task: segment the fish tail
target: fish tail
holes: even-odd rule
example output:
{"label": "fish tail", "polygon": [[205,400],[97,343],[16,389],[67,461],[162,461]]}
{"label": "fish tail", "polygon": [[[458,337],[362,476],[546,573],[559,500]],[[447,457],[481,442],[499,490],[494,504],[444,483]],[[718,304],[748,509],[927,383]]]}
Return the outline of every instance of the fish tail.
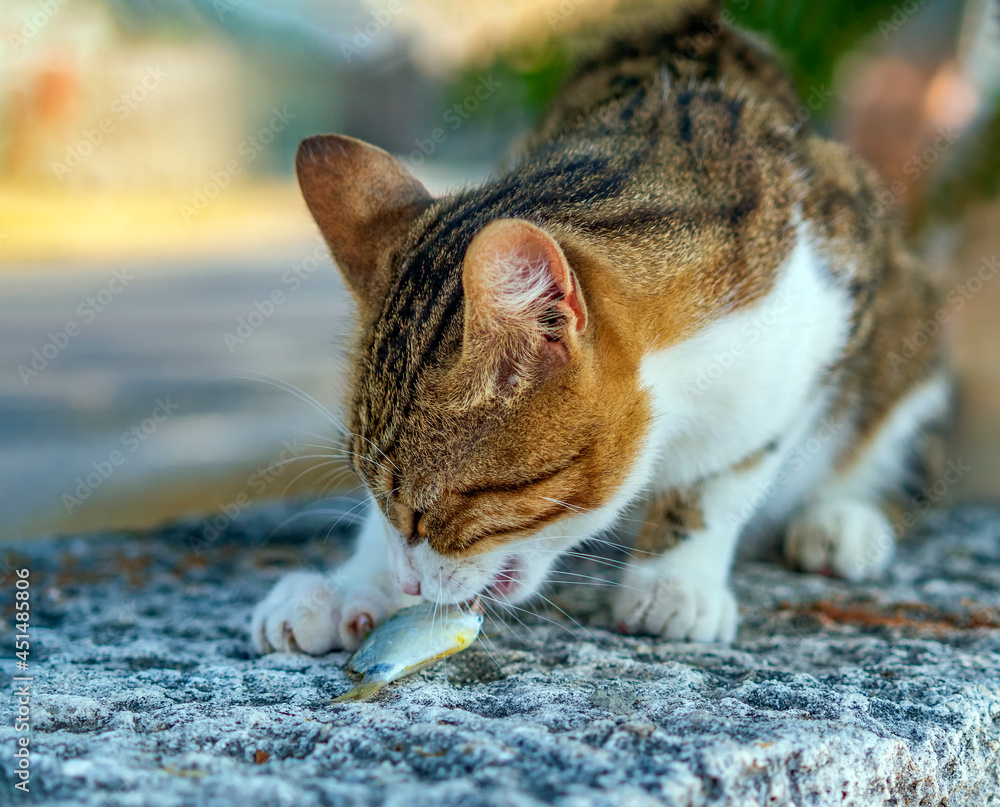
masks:
{"label": "fish tail", "polygon": [[373,696],[385,686],[387,682],[379,680],[373,680],[371,681],[363,681],[358,685],[337,698],[333,699],[332,703],[340,703],[364,701],[369,699]]}

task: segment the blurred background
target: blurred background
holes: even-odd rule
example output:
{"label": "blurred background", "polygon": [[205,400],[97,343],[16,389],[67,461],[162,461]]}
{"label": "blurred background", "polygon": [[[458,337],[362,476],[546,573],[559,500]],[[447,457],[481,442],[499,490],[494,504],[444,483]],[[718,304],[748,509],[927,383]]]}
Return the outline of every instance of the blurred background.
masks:
{"label": "blurred background", "polygon": [[[324,408],[337,412],[344,388],[343,348],[351,332],[350,303],[297,191],[291,166],[298,141],[309,134],[337,131],[365,139],[395,153],[435,193],[482,180],[542,110],[579,53],[628,16],[679,0],[503,0],[1,0],[0,28],[0,539],[105,527],[133,528],[192,513],[222,524],[253,502],[293,496],[335,496],[355,486],[349,474],[325,455],[336,430]],[[760,32],[784,51],[803,98],[801,118],[848,141],[880,170],[889,184],[883,203],[902,209],[944,292],[942,318],[959,379],[960,409],[950,454],[971,470],[932,498],[964,499],[1000,496],[1000,68],[1000,4],[992,0],[783,0],[728,0],[725,18]]]}

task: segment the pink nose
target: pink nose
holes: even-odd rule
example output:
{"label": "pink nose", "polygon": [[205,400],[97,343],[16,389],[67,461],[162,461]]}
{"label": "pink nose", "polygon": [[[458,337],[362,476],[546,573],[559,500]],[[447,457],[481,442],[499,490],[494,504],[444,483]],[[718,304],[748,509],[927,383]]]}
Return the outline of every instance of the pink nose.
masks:
{"label": "pink nose", "polygon": [[421,586],[419,580],[414,578],[400,582],[400,588],[405,594],[417,596],[421,595]]}

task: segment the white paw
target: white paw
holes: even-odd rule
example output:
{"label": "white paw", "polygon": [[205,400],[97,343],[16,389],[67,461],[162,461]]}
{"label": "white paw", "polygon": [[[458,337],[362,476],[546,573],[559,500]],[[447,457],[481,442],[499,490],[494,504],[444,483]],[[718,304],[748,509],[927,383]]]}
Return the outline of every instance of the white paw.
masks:
{"label": "white paw", "polygon": [[789,525],[785,540],[785,557],[788,562],[806,571],[831,574],[853,581],[857,581],[878,576],[886,569],[893,555],[894,536],[890,521],[877,505],[860,499],[841,498],[819,501],[808,506]]}
{"label": "white paw", "polygon": [[254,608],[251,623],[251,633],[254,645],[259,652],[301,652],[313,655],[321,655],[335,649],[355,649],[370,630],[388,617],[391,610],[389,598],[380,590],[370,585],[338,585],[331,577],[311,572],[295,572],[282,577],[264,600]]}
{"label": "white paw", "polygon": [[662,566],[658,564],[659,572],[649,567],[628,571],[616,600],[614,611],[615,620],[624,632],[655,634],[673,640],[688,639],[701,642],[730,642],[735,638],[738,616],[735,598],[724,583],[700,573],[686,571],[680,568],[672,568],[668,576]]}

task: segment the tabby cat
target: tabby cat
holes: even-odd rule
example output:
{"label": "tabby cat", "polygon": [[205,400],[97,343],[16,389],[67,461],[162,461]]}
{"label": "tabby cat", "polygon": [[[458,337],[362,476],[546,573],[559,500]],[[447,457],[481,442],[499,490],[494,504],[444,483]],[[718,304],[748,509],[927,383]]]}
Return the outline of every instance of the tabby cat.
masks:
{"label": "tabby cat", "polygon": [[621,630],[706,642],[733,640],[738,608],[726,581],[740,534],[782,528],[787,561],[804,570],[862,580],[885,570],[900,523],[898,506],[923,468],[927,438],[946,411],[949,390],[932,341],[912,338],[936,312],[935,291],[877,201],[878,181],[864,163],[802,122],[802,106],[786,74],[763,45],[726,25],[712,4],[670,26],[614,39],[577,69],[513,165],[480,187],[434,199],[390,154],[347,136],[316,136],[301,143],[296,164],[301,191],[358,305],[360,326],[346,427],[348,456],[370,493],[371,506],[352,559],[332,575],[296,571],[282,579],[253,613],[252,633],[258,649],[321,653],[355,646],[371,627],[417,599],[462,602],[479,593],[513,604],[533,596],[560,555],[610,527],[639,498],[649,501],[614,608]]}

